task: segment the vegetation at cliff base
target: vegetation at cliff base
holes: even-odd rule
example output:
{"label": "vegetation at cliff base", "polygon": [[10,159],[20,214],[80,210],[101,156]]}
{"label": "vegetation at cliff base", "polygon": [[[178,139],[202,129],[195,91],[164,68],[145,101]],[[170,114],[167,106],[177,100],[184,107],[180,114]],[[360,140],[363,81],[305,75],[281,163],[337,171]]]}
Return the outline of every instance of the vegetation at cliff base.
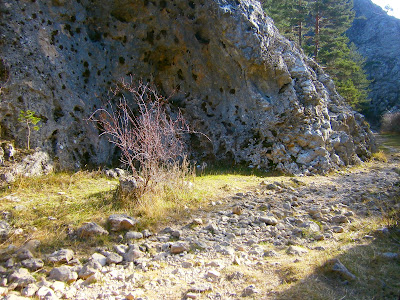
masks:
{"label": "vegetation at cliff base", "polygon": [[[103,226],[109,215],[121,213],[131,215],[140,219],[139,228],[156,229],[174,220],[178,220],[188,216],[192,210],[204,206],[211,201],[215,201],[233,193],[253,188],[261,181],[261,175],[251,175],[251,171],[244,174],[232,172],[228,173],[211,170],[205,174],[197,177],[193,174],[185,179],[189,184],[176,184],[169,186],[170,182],[160,185],[160,189],[154,189],[146,194],[140,199],[130,199],[133,201],[121,201],[115,196],[119,185],[116,179],[108,178],[101,172],[94,171],[90,172],[84,171],[73,173],[56,173],[33,178],[19,177],[14,184],[0,188],[0,200],[2,204],[2,210],[11,212],[9,222],[13,227],[22,229],[23,234],[13,234],[6,242],[20,246],[27,239],[37,239],[41,241],[44,248],[55,249],[70,243],[69,232],[77,228],[86,222],[97,222]],[[108,241],[102,238],[101,243]],[[0,248],[6,244],[0,243]],[[113,242],[112,237],[109,242]]]}
{"label": "vegetation at cliff base", "polygon": [[392,113],[387,113],[383,115],[381,122],[381,131],[384,133],[395,133],[400,134],[400,112],[394,112]]}

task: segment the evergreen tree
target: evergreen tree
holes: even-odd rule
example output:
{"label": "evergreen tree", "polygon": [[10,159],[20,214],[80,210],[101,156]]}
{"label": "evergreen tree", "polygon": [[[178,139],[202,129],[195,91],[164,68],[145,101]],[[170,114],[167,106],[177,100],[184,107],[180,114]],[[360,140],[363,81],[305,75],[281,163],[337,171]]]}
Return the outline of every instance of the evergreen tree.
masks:
{"label": "evergreen tree", "polygon": [[297,43],[300,47],[302,46],[304,33],[306,32],[305,28],[306,26],[305,22],[307,15],[307,0],[284,0],[280,1],[272,0],[262,0],[263,6],[267,13],[276,23],[276,25],[282,34],[287,38]]}
{"label": "evergreen tree", "polygon": [[308,46],[312,45],[313,51],[313,56],[316,61],[326,64],[346,52],[347,44],[348,40],[345,33],[352,23],[355,15],[353,8],[352,0],[309,0],[309,11],[311,22],[314,22],[314,35],[310,34]]}
{"label": "evergreen tree", "polygon": [[355,45],[351,43],[342,57],[340,57],[334,61],[334,69],[327,71],[333,74],[332,75],[337,87],[338,92],[340,93],[353,108],[364,113],[367,113],[369,107],[368,96],[368,87],[370,82],[368,79],[363,67],[365,63],[365,59],[358,53]]}
{"label": "evergreen tree", "polygon": [[314,58],[326,71],[331,76],[335,82],[339,92],[353,108],[360,110],[365,109],[367,101],[367,88],[369,83],[363,68],[363,60],[356,50],[354,45],[349,45],[349,41],[345,33],[354,21],[353,0],[264,0],[263,4],[266,11],[275,21],[277,26],[286,37],[295,42],[304,50],[306,54]]}

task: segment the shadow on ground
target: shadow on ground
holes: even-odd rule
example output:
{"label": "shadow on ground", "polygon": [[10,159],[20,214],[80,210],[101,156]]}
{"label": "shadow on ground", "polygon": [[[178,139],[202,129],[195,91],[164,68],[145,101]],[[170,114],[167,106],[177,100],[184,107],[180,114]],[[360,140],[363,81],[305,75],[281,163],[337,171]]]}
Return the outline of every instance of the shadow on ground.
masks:
{"label": "shadow on ground", "polygon": [[374,299],[396,300],[400,298],[400,228],[396,227],[389,230],[377,231],[365,237],[361,240],[355,240],[354,243],[343,247],[343,253],[335,257],[334,260],[339,260],[356,279],[352,279],[332,269],[332,260],[327,261],[315,269],[311,275],[294,283],[289,284],[288,288],[281,292],[271,296],[275,299]]}

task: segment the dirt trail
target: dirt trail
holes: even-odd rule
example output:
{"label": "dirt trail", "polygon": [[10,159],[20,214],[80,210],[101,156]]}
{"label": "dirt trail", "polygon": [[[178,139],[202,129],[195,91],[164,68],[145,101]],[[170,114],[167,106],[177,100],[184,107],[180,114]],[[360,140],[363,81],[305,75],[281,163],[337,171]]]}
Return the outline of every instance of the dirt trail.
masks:
{"label": "dirt trail", "polygon": [[[297,178],[285,178],[280,182],[264,182],[254,190],[232,195],[206,211],[199,211],[179,225],[173,224],[157,234],[138,243],[147,252],[128,267],[112,267],[104,271],[102,283],[78,289],[76,299],[99,298],[109,299],[116,297],[132,296],[144,299],[238,299],[249,296],[254,299],[299,298],[304,297],[296,289],[305,289],[305,295],[319,285],[324,286],[324,291],[316,292],[317,299],[336,299],[345,295],[349,299],[371,298],[396,299],[399,286],[389,280],[377,287],[367,285],[362,271],[349,250],[369,245],[377,239],[374,222],[386,217],[389,210],[395,208],[399,209],[400,156],[396,148],[388,155],[388,163],[376,161],[328,176],[320,176]],[[350,282],[343,273],[330,270],[326,260],[340,257],[347,269],[356,279]],[[389,264],[398,263],[399,253],[396,243],[381,247],[382,252],[393,253],[393,260],[384,261]],[[384,227],[377,234],[388,232],[388,228]],[[365,263],[360,259],[360,265]]]}

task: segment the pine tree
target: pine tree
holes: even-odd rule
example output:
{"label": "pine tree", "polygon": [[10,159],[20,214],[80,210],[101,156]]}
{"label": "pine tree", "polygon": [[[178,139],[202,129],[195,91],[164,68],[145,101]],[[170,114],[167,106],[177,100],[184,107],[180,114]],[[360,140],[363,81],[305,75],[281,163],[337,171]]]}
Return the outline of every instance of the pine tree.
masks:
{"label": "pine tree", "polygon": [[369,107],[368,96],[368,87],[370,82],[368,79],[363,67],[365,63],[365,59],[358,53],[355,45],[351,43],[344,55],[334,61],[334,65],[335,69],[329,71],[331,72],[337,87],[338,92],[340,93],[353,108],[364,113],[367,113]]}
{"label": "pine tree", "polygon": [[355,14],[353,10],[352,0],[309,0],[309,13],[314,22],[314,35],[310,34],[309,45],[311,44],[313,48],[313,56],[316,61],[323,64],[327,64],[339,56],[346,51],[348,39],[345,35],[345,33],[352,23],[354,19]]}
{"label": "pine tree", "polygon": [[305,22],[307,14],[307,0],[284,0],[280,1],[272,0],[262,0],[263,6],[269,16],[275,20],[276,25],[282,34],[287,38],[292,41],[297,43],[301,48],[305,29]]}
{"label": "pine tree", "polygon": [[306,54],[314,58],[326,71],[331,76],[335,82],[339,92],[353,108],[364,111],[367,103],[367,90],[369,82],[363,69],[363,60],[356,50],[354,45],[349,45],[349,41],[345,33],[354,21],[353,0],[264,0],[263,5],[267,12],[275,21],[277,26],[285,36],[294,41],[302,48]]}

